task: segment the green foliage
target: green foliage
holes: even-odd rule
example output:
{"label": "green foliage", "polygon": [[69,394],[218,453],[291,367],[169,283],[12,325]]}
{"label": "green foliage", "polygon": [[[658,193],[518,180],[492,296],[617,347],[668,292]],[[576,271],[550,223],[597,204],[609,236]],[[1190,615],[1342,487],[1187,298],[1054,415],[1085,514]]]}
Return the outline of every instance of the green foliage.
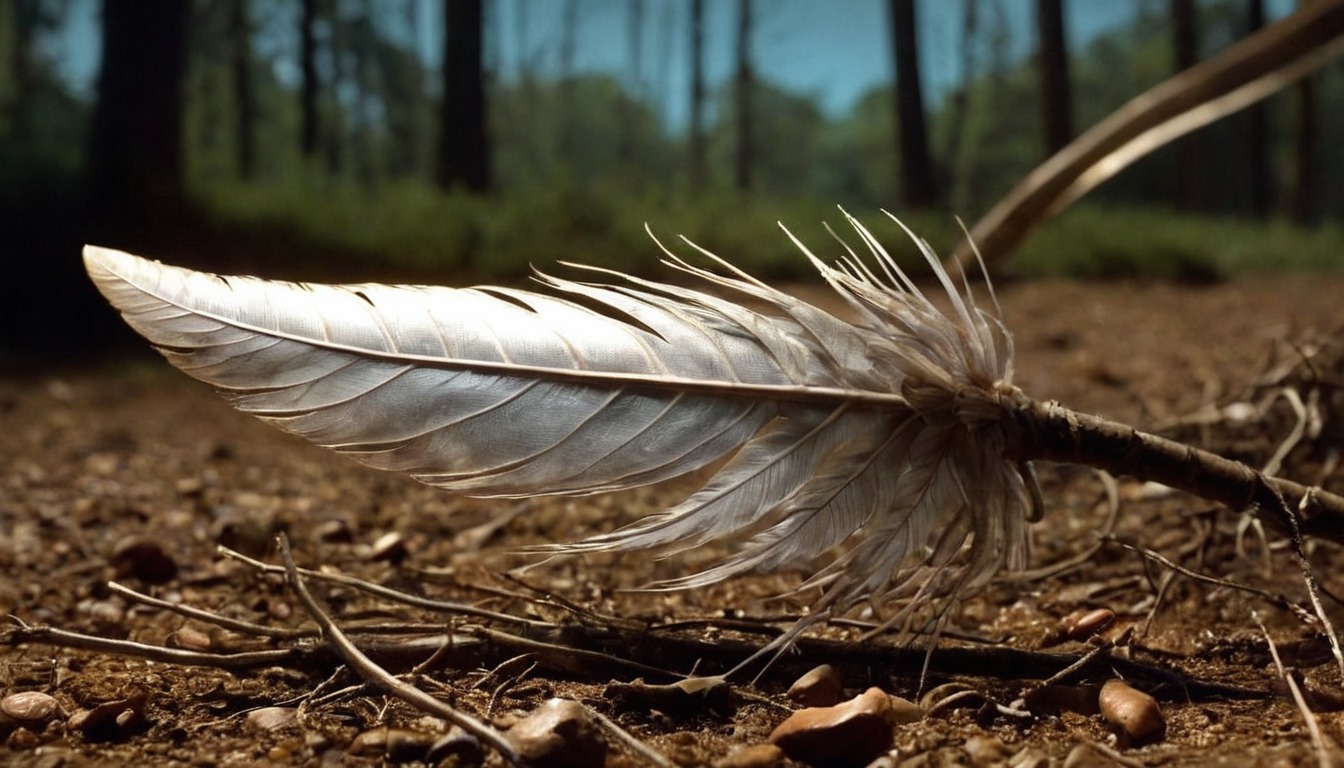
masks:
{"label": "green foliage", "polygon": [[1337,226],[1306,229],[1281,220],[1264,223],[1225,217],[1184,215],[1148,208],[1082,205],[1068,211],[1031,237],[1012,257],[1006,266],[1012,271],[1026,276],[1063,275],[1099,279],[1153,278],[1198,283],[1215,281],[1236,274],[1276,271],[1338,271],[1344,268],[1344,230]]}

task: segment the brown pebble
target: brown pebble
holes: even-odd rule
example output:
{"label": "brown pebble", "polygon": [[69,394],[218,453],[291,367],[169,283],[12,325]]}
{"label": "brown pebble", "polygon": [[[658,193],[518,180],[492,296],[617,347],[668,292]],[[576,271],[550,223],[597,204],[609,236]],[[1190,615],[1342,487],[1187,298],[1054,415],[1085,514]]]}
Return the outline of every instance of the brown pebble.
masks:
{"label": "brown pebble", "polygon": [[1058,628],[1059,634],[1065,639],[1079,641],[1084,641],[1114,623],[1116,616],[1112,610],[1105,608],[1098,608],[1093,610],[1083,609],[1075,610],[1061,619]]}
{"label": "brown pebble", "polygon": [[436,740],[434,735],[406,729],[379,727],[357,734],[345,754],[352,756],[379,758],[393,764],[399,763],[422,762]]}
{"label": "brown pebble", "polygon": [[207,633],[189,626],[184,626],[175,633],[172,639],[175,645],[180,648],[202,652],[210,650],[214,643]]}
{"label": "brown pebble", "polygon": [[375,561],[384,561],[397,564],[403,561],[409,553],[406,541],[403,535],[396,531],[391,531],[379,537],[370,547],[367,554],[367,559]]}
{"label": "brown pebble", "polygon": [[836,705],[843,700],[843,685],[838,671],[830,664],[823,664],[810,670],[795,681],[785,695],[791,700],[804,707],[827,707]]}
{"label": "brown pebble", "polygon": [[1152,696],[1137,690],[1120,680],[1110,680],[1103,685],[1098,696],[1098,706],[1105,720],[1120,730],[1122,735],[1131,744],[1140,744],[1161,739],[1165,733],[1165,720],[1156,701]]}
{"label": "brown pebble", "polygon": [[973,765],[995,765],[1003,763],[1013,752],[1003,741],[993,736],[981,735],[973,735],[966,739],[963,748]]}
{"label": "brown pebble", "polygon": [[727,755],[713,762],[713,768],[775,768],[783,763],[784,757],[783,751],[774,744],[765,743],[742,746],[733,750]]}
{"label": "brown pebble", "polygon": [[174,559],[163,547],[162,543],[148,536],[130,535],[119,540],[113,548],[111,555],[111,562],[119,578],[132,576],[148,584],[160,584],[168,582],[177,575],[177,565]]}
{"label": "brown pebble", "polygon": [[574,700],[552,698],[512,726],[505,736],[517,751],[523,762],[535,768],[601,768],[605,762],[607,746],[599,729],[585,708]]}
{"label": "brown pebble", "polygon": [[248,725],[261,731],[271,731],[291,725],[297,721],[297,709],[292,707],[264,707],[248,712],[246,719]]}
{"label": "brown pebble", "polygon": [[0,715],[22,725],[30,727],[44,723],[56,717],[59,713],[60,708],[56,699],[47,694],[34,691],[28,691],[11,694],[0,700]]}
{"label": "brown pebble", "polygon": [[875,686],[853,699],[832,707],[802,709],[792,714],[769,735],[769,742],[781,748],[788,758],[813,765],[839,766],[844,765],[865,765],[889,749],[893,742],[893,730],[889,721],[891,704],[888,695]]}
{"label": "brown pebble", "polygon": [[889,694],[888,698],[891,709],[890,719],[893,724],[900,725],[918,722],[924,718],[925,712],[920,705],[907,699]]}

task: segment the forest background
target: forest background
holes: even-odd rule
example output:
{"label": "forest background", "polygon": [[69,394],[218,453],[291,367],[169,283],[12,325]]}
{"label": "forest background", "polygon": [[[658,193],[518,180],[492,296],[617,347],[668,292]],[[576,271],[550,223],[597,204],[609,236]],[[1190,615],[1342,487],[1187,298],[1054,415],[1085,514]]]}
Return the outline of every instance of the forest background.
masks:
{"label": "forest background", "polygon": [[[827,29],[853,23],[856,39],[882,24],[888,57],[865,76],[807,87],[783,73],[850,54],[789,2],[734,0],[0,0],[0,347],[8,363],[102,349],[119,337],[79,272],[78,245],[90,240],[197,267],[278,277],[463,283],[523,279],[530,267],[570,260],[656,274],[658,253],[644,230],[646,222],[665,241],[680,233],[767,279],[803,279],[808,267],[776,229],[782,220],[825,255],[837,251],[822,225],[846,205],[893,243],[901,237],[875,213],[889,208],[945,252],[960,235],[956,216],[972,223],[1043,159],[1137,94],[1293,10],[1294,4],[1249,0],[1142,0],[1119,4],[1074,0],[894,0],[852,4]],[[1251,270],[1339,269],[1344,257],[1344,67],[1337,62],[1286,92],[1187,137],[1130,167],[1036,234],[994,270],[1005,277],[1064,274],[1082,277],[1212,280]],[[932,14],[945,21],[936,40],[928,31]]]}

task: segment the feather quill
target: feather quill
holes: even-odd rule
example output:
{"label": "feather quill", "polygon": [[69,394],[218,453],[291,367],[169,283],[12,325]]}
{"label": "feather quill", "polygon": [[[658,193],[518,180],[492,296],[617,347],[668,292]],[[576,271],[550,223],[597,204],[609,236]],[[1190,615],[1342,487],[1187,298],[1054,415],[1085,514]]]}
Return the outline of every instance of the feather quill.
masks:
{"label": "feather quill", "polygon": [[654,483],[723,462],[704,486],[673,507],[603,535],[554,547],[564,553],[657,547],[672,553],[728,537],[745,542],[721,563],[659,586],[696,587],[751,570],[796,566],[843,545],[842,553],[807,583],[824,586],[827,608],[898,595],[955,593],[1025,559],[1025,524],[1032,513],[1031,483],[1022,463],[1005,459],[1007,443],[996,402],[1013,394],[1011,338],[995,315],[977,305],[968,287],[960,292],[926,243],[914,238],[945,292],[952,311],[944,312],[919,290],[862,224],[848,216],[868,253],[851,252],[833,267],[793,240],[860,319],[854,324],[766,285],[707,253],[713,269],[692,265],[668,253],[667,264],[705,283],[702,291],[595,270],[605,283],[539,277],[547,293],[492,287],[461,289],[418,286],[314,285],[205,274],[90,245],[83,253],[87,270],[101,292],[173,365],[216,388],[236,408],[370,466],[408,473],[426,483],[469,495],[506,497],[607,492]]}

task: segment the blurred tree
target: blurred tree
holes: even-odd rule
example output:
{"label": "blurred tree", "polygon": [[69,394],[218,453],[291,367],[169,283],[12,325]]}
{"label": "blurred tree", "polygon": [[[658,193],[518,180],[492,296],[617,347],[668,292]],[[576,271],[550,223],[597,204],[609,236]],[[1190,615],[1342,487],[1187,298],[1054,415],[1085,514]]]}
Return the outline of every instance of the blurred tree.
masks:
{"label": "blurred tree", "polygon": [[88,151],[88,183],[92,230],[97,237],[111,240],[135,232],[182,206],[184,195],[183,150],[183,81],[186,59],[186,33],[189,4],[174,0],[103,0],[102,58]]}
{"label": "blurred tree", "polygon": [[752,99],[754,87],[754,75],[752,65],[750,44],[752,31],[752,0],[738,0],[738,21],[736,39],[736,72],[735,81],[736,141],[734,185],[742,193],[750,191],[753,185],[752,172],[755,154],[753,139],[753,110]]}
{"label": "blurred tree", "polygon": [[483,61],[483,15],[482,0],[445,0],[445,26],[443,68],[443,88],[437,182],[442,189],[449,190],[460,187],[479,194],[490,189],[489,144],[486,122],[486,104]]}
{"label": "blurred tree", "polygon": [[231,50],[231,70],[236,111],[236,170],[239,178],[248,182],[254,178],[256,170],[256,103],[251,44],[253,29],[249,18],[247,0],[228,0],[229,20],[229,38]]}
{"label": "blurred tree", "polygon": [[691,68],[689,146],[689,175],[691,188],[696,191],[704,186],[707,176],[707,164],[703,108],[705,99],[704,60],[704,11],[703,0],[691,0],[690,25],[690,58]]}
{"label": "blurred tree", "polygon": [[915,0],[889,0],[889,12],[895,68],[895,84],[901,183],[904,207],[911,210],[927,208],[937,203],[938,194],[929,147],[919,65]]}
{"label": "blurred tree", "polygon": [[[1247,108],[1244,119],[1243,155],[1245,159],[1247,176],[1245,182],[1248,194],[1251,215],[1260,218],[1268,217],[1274,196],[1274,187],[1270,170],[1269,148],[1268,105],[1262,101]],[[1245,34],[1249,36],[1260,30],[1265,24],[1264,0],[1246,0],[1246,25]]]}
{"label": "blurred tree", "polygon": [[946,96],[944,106],[947,116],[946,142],[942,152],[943,170],[939,185],[946,192],[955,210],[962,199],[958,194],[962,187],[963,145],[970,104],[970,95],[977,68],[976,56],[978,51],[979,0],[964,0],[958,49],[960,53],[960,84]]}
{"label": "blurred tree", "polygon": [[627,45],[627,72],[631,87],[632,98],[622,101],[621,123],[623,128],[621,132],[619,158],[621,164],[629,175],[634,179],[638,158],[636,152],[638,142],[637,129],[633,122],[634,116],[631,106],[637,101],[645,97],[643,85],[643,56],[644,5],[642,0],[628,0]]}
{"label": "blurred tree", "polygon": [[[1176,210],[1191,211],[1198,209],[1198,170],[1200,166],[1200,133],[1196,133],[1176,141],[1173,147],[1175,161],[1172,165],[1174,200]],[[1195,65],[1198,59],[1198,41],[1195,0],[1170,0],[1170,10],[1172,33],[1173,72],[1179,73]]]}
{"label": "blurred tree", "polygon": [[302,0],[299,21],[300,50],[299,54],[301,75],[300,93],[301,125],[299,146],[303,158],[310,159],[316,157],[319,149],[320,129],[319,99],[321,88],[317,67],[316,27],[318,23],[318,0]]}
{"label": "blurred tree", "polygon": [[1045,147],[1047,155],[1053,155],[1067,145],[1073,138],[1073,124],[1068,55],[1065,34],[1063,0],[1037,0],[1036,13],[1038,36],[1038,61],[1041,85]]}

